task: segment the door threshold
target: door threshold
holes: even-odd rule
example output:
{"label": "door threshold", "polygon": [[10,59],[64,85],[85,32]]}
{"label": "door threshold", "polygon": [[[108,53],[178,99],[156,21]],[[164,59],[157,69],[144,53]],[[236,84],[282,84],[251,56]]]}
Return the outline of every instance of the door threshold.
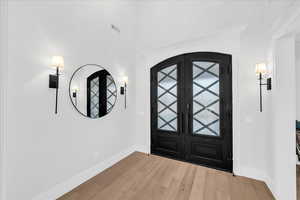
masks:
{"label": "door threshold", "polygon": [[159,153],[155,152],[153,152],[151,151],[150,155],[154,155],[170,159],[179,161],[192,164],[208,168],[217,170],[226,172],[230,173],[234,176],[236,175],[233,172],[233,170],[230,170],[222,168],[211,166],[201,163],[196,163],[188,160],[182,159],[169,155]]}

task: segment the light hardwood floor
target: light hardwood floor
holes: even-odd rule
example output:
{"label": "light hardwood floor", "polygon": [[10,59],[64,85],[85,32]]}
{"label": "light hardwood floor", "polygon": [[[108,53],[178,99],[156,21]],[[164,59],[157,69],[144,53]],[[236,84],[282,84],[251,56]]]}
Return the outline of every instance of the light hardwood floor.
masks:
{"label": "light hardwood floor", "polygon": [[274,200],[274,198],[264,182],[242,177],[233,177],[232,174],[199,166],[193,164],[187,163],[152,155],[148,155],[143,153],[135,152],[108,169],[58,199],[61,200]]}

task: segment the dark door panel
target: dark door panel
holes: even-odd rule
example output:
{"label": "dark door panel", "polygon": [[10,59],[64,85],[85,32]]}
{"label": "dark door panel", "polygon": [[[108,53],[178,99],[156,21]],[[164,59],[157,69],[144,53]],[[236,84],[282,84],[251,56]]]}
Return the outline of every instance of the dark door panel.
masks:
{"label": "dark door panel", "polygon": [[96,118],[101,117],[107,114],[107,76],[109,76],[109,73],[105,70],[101,70],[92,74],[88,77],[87,78],[87,116],[92,118]]}
{"label": "dark door panel", "polygon": [[184,148],[183,149],[182,118],[182,101],[183,69],[182,69],[184,61],[182,56],[169,59],[157,65],[151,69],[151,122],[152,120],[151,127],[151,149],[152,153],[160,154],[177,158],[183,158]]}
{"label": "dark door panel", "polygon": [[176,158],[181,156],[181,153],[182,149],[180,149],[181,144],[182,145],[178,140],[178,139],[174,137],[162,136],[158,136],[157,139],[157,143],[154,149],[153,148],[153,152],[159,153],[174,157]]}
{"label": "dark door panel", "polygon": [[220,161],[223,159],[222,156],[222,145],[220,144],[208,143],[202,142],[196,141],[198,142],[191,142],[190,147],[190,156],[193,157],[197,158],[198,157],[203,159],[204,158],[210,159],[211,160]]}
{"label": "dark door panel", "polygon": [[203,164],[217,168],[221,168],[225,170],[231,171],[232,156],[232,131],[231,112],[232,108],[231,63],[231,56],[229,55],[214,53],[195,53],[185,55],[186,82],[187,88],[185,92],[185,97],[186,111],[188,118],[187,122],[188,129],[185,135],[185,156],[186,160],[197,163]]}
{"label": "dark door panel", "polygon": [[151,68],[151,149],[152,153],[169,156],[179,159],[229,171],[232,171],[232,96],[231,63],[231,55],[207,52],[200,52],[181,55],[166,60]]}
{"label": "dark door panel", "polygon": [[187,150],[186,155],[187,155],[186,160],[190,162],[196,163],[220,169],[226,169],[226,167],[224,164],[223,150],[223,146],[220,142],[219,144],[214,142],[203,142],[199,140],[192,142],[188,145],[187,144],[187,148],[190,148],[190,150]]}

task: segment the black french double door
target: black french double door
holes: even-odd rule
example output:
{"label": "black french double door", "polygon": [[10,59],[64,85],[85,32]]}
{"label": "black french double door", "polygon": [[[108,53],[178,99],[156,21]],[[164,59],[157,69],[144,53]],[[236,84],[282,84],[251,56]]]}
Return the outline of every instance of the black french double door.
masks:
{"label": "black french double door", "polygon": [[197,52],[176,56],[168,59],[152,67],[151,72],[151,153],[169,157],[232,172],[232,88],[231,55],[208,52]]}

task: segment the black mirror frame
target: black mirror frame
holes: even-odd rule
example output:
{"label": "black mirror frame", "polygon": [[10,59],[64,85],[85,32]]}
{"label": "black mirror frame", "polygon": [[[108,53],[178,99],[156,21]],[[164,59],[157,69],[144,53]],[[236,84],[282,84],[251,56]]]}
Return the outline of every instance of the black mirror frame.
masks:
{"label": "black mirror frame", "polygon": [[[73,93],[72,95],[71,88],[71,84],[74,77],[77,72],[81,69],[89,65],[92,65],[97,66],[103,69],[105,69],[110,75],[112,74],[108,72],[105,68],[100,65],[96,64],[87,64],[83,65],[77,68],[73,73],[70,79],[69,84],[69,94],[70,100],[73,106],[77,111],[80,114],[86,118],[90,119],[95,120],[105,117],[107,115],[112,111],[116,104],[118,97],[118,92],[117,90],[116,93],[116,99],[113,105],[111,110],[106,115],[102,117],[94,118],[89,117],[80,111],[74,103],[72,99]],[[118,88],[114,79],[113,77],[114,86],[115,84],[116,90],[118,89],[116,88]]]}

